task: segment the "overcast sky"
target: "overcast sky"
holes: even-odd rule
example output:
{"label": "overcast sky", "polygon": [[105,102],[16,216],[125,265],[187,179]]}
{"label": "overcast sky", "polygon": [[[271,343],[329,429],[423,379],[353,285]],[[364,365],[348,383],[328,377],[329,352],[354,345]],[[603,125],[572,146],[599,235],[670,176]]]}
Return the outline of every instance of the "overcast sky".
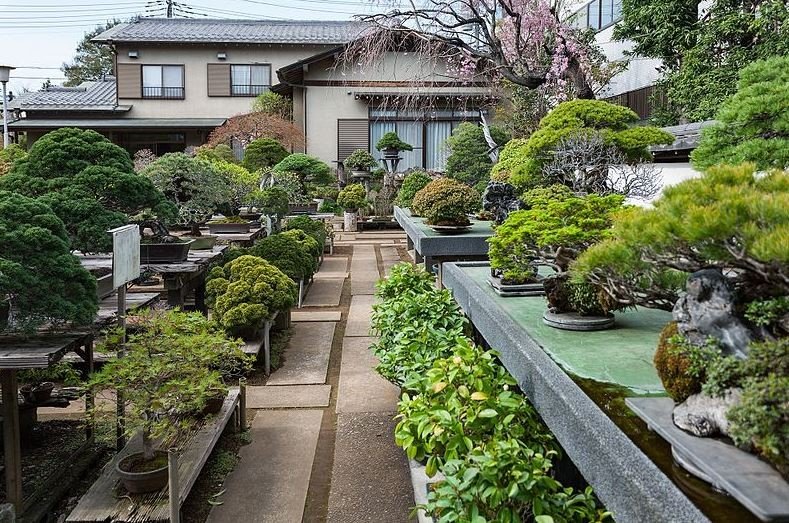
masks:
{"label": "overcast sky", "polygon": [[[59,68],[64,61],[70,61],[83,34],[98,25],[114,18],[126,20],[137,15],[160,16],[164,13],[165,0],[0,0],[0,21],[0,64],[15,66],[8,88],[16,94],[23,89],[38,90],[48,77],[56,85],[64,80]],[[359,13],[370,13],[381,8],[376,0],[177,0],[177,11],[196,18],[273,18],[296,19],[348,19]]]}

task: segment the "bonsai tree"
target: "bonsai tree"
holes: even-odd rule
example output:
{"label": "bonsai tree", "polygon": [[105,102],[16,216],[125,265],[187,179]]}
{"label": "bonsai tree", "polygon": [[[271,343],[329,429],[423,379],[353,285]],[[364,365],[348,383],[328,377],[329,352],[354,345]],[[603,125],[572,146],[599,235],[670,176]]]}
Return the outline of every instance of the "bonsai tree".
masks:
{"label": "bonsai tree", "polygon": [[299,204],[310,201],[305,192],[305,188],[300,179],[299,174],[288,172],[276,172],[272,170],[269,171],[263,170],[264,180],[269,174],[268,178],[274,185],[281,188],[287,192],[288,196],[288,202]]}
{"label": "bonsai tree", "polygon": [[288,194],[284,189],[279,186],[272,186],[261,190],[253,191],[248,197],[248,203],[259,210],[263,214],[270,217],[276,216],[279,219],[288,214]]}
{"label": "bonsai tree", "polygon": [[97,311],[96,280],[70,252],[69,238],[63,223],[48,206],[41,201],[8,191],[0,191],[0,298],[0,313],[4,309],[6,314],[0,315],[0,331],[9,329],[31,331],[45,323],[59,324],[68,322],[80,325],[91,324]]}
{"label": "bonsai tree", "polygon": [[270,91],[266,91],[257,96],[253,103],[253,111],[259,112],[278,117],[285,120],[292,120],[292,100],[286,97]]}
{"label": "bonsai tree", "polygon": [[227,263],[222,267],[214,267],[211,271],[206,285],[207,299],[217,322],[230,334],[245,337],[254,337],[264,320],[270,319],[278,312],[290,309],[295,302],[297,290],[293,281],[276,267],[262,258],[249,255],[243,255]]}
{"label": "bonsai tree", "polygon": [[15,161],[25,158],[27,155],[25,148],[17,144],[9,144],[7,147],[0,149],[0,176],[7,174],[11,169]]}
{"label": "bonsai tree", "polygon": [[170,153],[161,157],[143,170],[142,174],[152,181],[156,188],[178,207],[178,216],[175,223],[181,226],[190,227],[192,236],[200,236],[200,225],[210,219],[219,206],[228,202],[231,196],[227,181],[211,162],[192,157],[182,153]]}
{"label": "bonsai tree", "polygon": [[464,183],[448,178],[440,178],[429,183],[414,196],[412,203],[412,211],[418,215],[423,216],[429,225],[440,225],[461,226],[470,224],[467,214],[479,210],[481,206],[481,197],[478,192]]}
{"label": "bonsai tree", "polygon": [[362,149],[357,149],[344,160],[344,165],[352,171],[370,172],[370,170],[378,165],[378,161],[366,150]]}
{"label": "bonsai tree", "polygon": [[239,163],[231,147],[225,144],[218,144],[214,146],[205,145],[198,147],[195,151],[195,155],[199,158],[213,162],[218,162]]}
{"label": "bonsai tree", "polygon": [[629,163],[652,158],[647,147],[652,145],[673,143],[674,137],[666,132],[654,127],[633,125],[639,120],[637,114],[628,108],[602,101],[577,99],[560,104],[541,120],[539,128],[527,139],[512,140],[503,148],[499,161],[492,169],[492,178],[498,181],[507,181],[522,192],[540,185],[549,185],[559,180],[544,180],[542,170],[545,164],[551,160],[553,151],[562,139],[574,136],[599,135],[605,143],[615,146],[624,156]]}
{"label": "bonsai tree", "polygon": [[322,221],[312,219],[307,216],[299,216],[288,219],[288,220],[285,226],[285,231],[296,230],[304,231],[308,235],[315,240],[319,247],[322,253],[327,237],[326,229]]}
{"label": "bonsai tree", "polygon": [[[312,267],[313,272],[317,270],[318,266],[317,260],[320,256],[323,250],[323,244],[318,242],[314,237],[303,230],[296,228],[291,229],[283,232],[282,234],[293,239],[298,244],[304,248],[314,259]],[[321,233],[325,236],[325,230]]]}
{"label": "bonsai tree", "polygon": [[303,130],[288,118],[262,111],[256,111],[231,117],[222,125],[214,129],[208,137],[208,145],[213,147],[219,144],[231,145],[238,144],[244,147],[258,138],[272,138],[289,149],[299,149],[305,147],[305,139]]}
{"label": "bonsai tree", "polygon": [[407,208],[411,207],[412,201],[416,193],[426,186],[434,179],[424,171],[417,170],[406,175],[396,197],[395,204],[402,207]]}
{"label": "bonsai tree", "polygon": [[33,145],[27,157],[16,161],[10,173],[0,178],[0,190],[11,190],[30,197],[36,197],[49,206],[63,222],[69,235],[72,249],[87,252],[106,252],[111,250],[111,238],[105,231],[128,223],[129,217],[145,209],[152,209],[157,216],[168,219],[176,217],[176,209],[152,183],[149,179],[134,172],[132,162],[127,152],[94,131],[69,128],[62,128],[46,134]]}
{"label": "bonsai tree", "polygon": [[250,143],[245,150],[242,162],[243,167],[252,172],[268,167],[273,167],[287,157],[289,153],[280,143],[271,138],[258,138]]}
{"label": "bonsai tree", "polygon": [[[240,349],[241,342],[231,340],[200,313],[184,313],[177,310],[165,311],[150,311],[135,317],[134,322],[137,327],[124,345],[124,356],[108,361],[100,371],[91,377],[88,387],[98,395],[113,391],[122,393],[126,409],[125,429],[129,437],[139,432],[142,436],[143,450],[142,455],[132,455],[120,464],[136,472],[167,468],[167,454],[156,452],[157,443],[166,449],[178,436],[194,427],[197,415],[204,407],[207,399],[215,395],[217,389],[226,391],[222,371],[231,362],[244,362],[249,360]],[[113,333],[99,350],[114,353],[122,339],[119,333]],[[89,417],[95,420],[107,416],[114,416],[114,412],[98,407],[89,412]],[[161,486],[166,485],[167,477],[165,473]]]}
{"label": "bonsai tree", "polygon": [[343,188],[340,192],[337,199],[337,204],[343,208],[347,213],[354,213],[368,205],[366,198],[366,192],[363,185],[359,184],[350,184]]}
{"label": "bonsai tree", "polygon": [[294,281],[305,280],[312,276],[317,268],[316,259],[306,242],[299,241],[299,237],[291,232],[271,235],[255,243],[253,247],[247,250],[234,250],[242,254],[249,254],[263,258],[279,269]]}
{"label": "bonsai tree", "polygon": [[325,185],[335,182],[334,178],[331,174],[331,169],[327,164],[316,158],[303,153],[295,153],[288,156],[282,160],[273,167],[273,172],[278,173],[289,172],[298,175],[303,188],[306,181],[321,185]]}
{"label": "bonsai tree", "polygon": [[412,151],[413,147],[400,139],[396,132],[391,131],[384,134],[379,140],[376,145],[376,149],[380,151],[395,153],[402,151]]}
{"label": "bonsai tree", "polygon": [[224,214],[238,214],[241,206],[247,203],[250,194],[258,189],[261,181],[260,173],[257,171],[251,171],[243,166],[233,163],[221,161],[213,161],[212,164],[217,171],[222,175],[228,187],[230,195],[228,200],[218,208]]}
{"label": "bonsai tree", "polygon": [[[445,171],[446,176],[463,182],[482,192],[490,177],[490,173],[494,163],[490,155],[491,147],[486,140],[483,127],[469,122],[464,122],[453,130],[451,136],[446,139],[446,146],[449,151]],[[490,130],[491,136],[497,145],[502,146],[510,139],[507,132],[500,127],[492,126]]]}
{"label": "bonsai tree", "polygon": [[68,363],[61,361],[44,368],[19,370],[18,379],[21,384],[20,392],[28,403],[41,403],[50,398],[55,386],[54,382],[61,382],[64,386],[75,387],[81,385],[81,379],[79,373]]}
{"label": "bonsai tree", "polygon": [[690,156],[695,168],[703,170],[720,163],[735,164],[750,162],[760,169],[789,167],[789,135],[785,123],[789,115],[789,57],[777,56],[772,58],[755,62],[741,70],[737,93],[721,105],[716,116],[717,124],[703,130],[699,145]]}

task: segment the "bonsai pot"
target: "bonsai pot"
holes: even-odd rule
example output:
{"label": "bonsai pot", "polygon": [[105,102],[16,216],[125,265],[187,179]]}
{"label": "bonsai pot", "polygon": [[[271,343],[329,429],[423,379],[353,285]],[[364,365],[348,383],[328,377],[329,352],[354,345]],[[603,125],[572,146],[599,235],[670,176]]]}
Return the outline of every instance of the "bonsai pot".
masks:
{"label": "bonsai pot", "polygon": [[208,398],[203,408],[199,414],[203,416],[214,415],[220,412],[224,403],[226,396],[227,395],[225,391],[217,391],[217,394]]}
{"label": "bonsai pot", "polygon": [[497,294],[504,297],[517,296],[541,296],[545,294],[545,290],[543,284],[538,277],[534,279],[537,281],[517,283],[509,282],[505,283],[503,279],[495,275],[491,275],[488,279],[488,282]]}
{"label": "bonsai pot", "polygon": [[318,204],[314,202],[307,204],[289,203],[289,214],[297,214],[316,213],[318,209]]}
{"label": "bonsai pot", "polygon": [[571,312],[557,313],[547,310],[543,316],[544,323],[552,327],[563,330],[580,331],[595,331],[608,329],[614,326],[615,319],[614,315],[610,313],[604,316],[583,316],[575,312]]}
{"label": "bonsai pot", "polygon": [[390,148],[386,148],[381,151],[385,158],[389,159],[393,159],[398,157],[400,152],[398,149]]}
{"label": "bonsai pot", "polygon": [[219,234],[224,233],[228,234],[241,233],[249,233],[251,224],[249,222],[241,223],[215,223],[209,222],[208,227],[211,234]]}
{"label": "bonsai pot", "polygon": [[113,287],[113,275],[110,271],[110,273],[99,277],[97,277],[97,289],[96,291],[98,299],[100,300],[112,294],[115,290]]}
{"label": "bonsai pot", "polygon": [[[352,169],[351,174],[352,178],[362,179],[366,179],[370,177],[370,172],[367,170],[356,170]],[[395,151],[395,155],[397,154]]]}
{"label": "bonsai pot", "polygon": [[347,209],[344,213],[344,231],[349,232],[353,232],[357,231],[357,211],[347,211]]}
{"label": "bonsai pot", "polygon": [[36,404],[44,403],[50,399],[54,388],[54,383],[50,382],[43,382],[36,385],[25,385],[20,388],[20,390],[26,402]]}
{"label": "bonsai pot", "polygon": [[206,250],[211,249],[217,244],[218,237],[214,235],[202,235],[200,236],[183,236],[183,238],[191,241],[191,250]]}
{"label": "bonsai pot", "polygon": [[163,452],[157,451],[153,461],[146,463],[143,458],[143,453],[134,453],[129,455],[117,462],[116,467],[116,471],[124,487],[130,493],[135,494],[153,492],[160,490],[168,484],[168,467],[167,454]]}
{"label": "bonsai pot", "polygon": [[259,221],[262,216],[262,213],[256,212],[243,212],[239,214],[239,218],[240,217],[247,220],[251,222]]}
{"label": "bonsai pot", "polygon": [[467,225],[428,225],[436,232],[442,234],[459,234],[467,231],[471,229],[471,224]]}
{"label": "bonsai pot", "polygon": [[187,259],[192,242],[187,241],[183,242],[159,243],[140,243],[140,258],[141,264],[182,262]]}

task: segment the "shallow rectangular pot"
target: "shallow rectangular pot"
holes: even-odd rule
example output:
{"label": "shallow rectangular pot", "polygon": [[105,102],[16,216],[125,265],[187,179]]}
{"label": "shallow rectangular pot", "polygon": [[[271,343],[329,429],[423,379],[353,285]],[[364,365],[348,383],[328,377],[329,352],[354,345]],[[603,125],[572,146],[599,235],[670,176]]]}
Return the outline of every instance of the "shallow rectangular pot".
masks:
{"label": "shallow rectangular pot", "polygon": [[250,232],[251,225],[249,222],[245,223],[213,223],[209,222],[207,225],[211,234],[231,234],[246,233]]}
{"label": "shallow rectangular pot", "polygon": [[187,259],[192,241],[178,243],[162,243],[140,244],[140,260],[141,264],[163,263],[173,263],[185,261]]}
{"label": "shallow rectangular pot", "polygon": [[113,287],[113,274],[111,273],[97,278],[97,286],[96,290],[97,296],[99,300],[103,299],[112,294],[115,290]]}

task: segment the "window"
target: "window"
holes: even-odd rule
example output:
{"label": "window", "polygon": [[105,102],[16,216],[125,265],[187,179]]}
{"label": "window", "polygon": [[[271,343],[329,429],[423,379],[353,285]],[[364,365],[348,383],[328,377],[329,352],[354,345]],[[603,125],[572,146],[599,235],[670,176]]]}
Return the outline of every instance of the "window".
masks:
{"label": "window", "polygon": [[177,99],[184,99],[184,67],[181,65],[142,65],[142,94],[143,98]]}
{"label": "window", "polygon": [[270,65],[231,65],[231,94],[234,96],[256,96],[269,90],[271,85],[271,72]]}
{"label": "window", "polygon": [[621,0],[593,0],[571,15],[569,19],[574,26],[583,29],[590,28],[598,31],[606,28],[616,23],[622,18],[621,9]]}

